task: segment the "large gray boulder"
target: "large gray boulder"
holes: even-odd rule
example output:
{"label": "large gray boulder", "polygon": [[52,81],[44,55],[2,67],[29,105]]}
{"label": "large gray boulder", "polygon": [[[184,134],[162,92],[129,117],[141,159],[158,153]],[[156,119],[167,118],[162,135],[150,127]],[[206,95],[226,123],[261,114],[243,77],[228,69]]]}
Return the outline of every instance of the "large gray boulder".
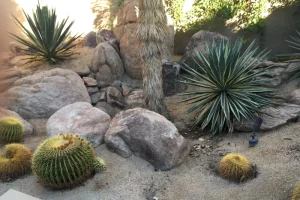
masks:
{"label": "large gray boulder", "polygon": [[[124,63],[124,67],[127,73],[131,78],[136,79],[142,79],[142,62],[140,52],[140,46],[138,41],[136,32],[138,24],[136,19],[138,19],[137,14],[138,0],[128,0],[123,3],[121,8],[116,17],[114,24],[114,33],[117,39],[120,44],[120,51],[121,57]],[[169,29],[168,36],[165,41],[163,50],[161,57],[162,60],[172,60],[173,51],[174,45],[174,27],[172,19],[168,16],[168,25]]]}
{"label": "large gray boulder", "polygon": [[[262,131],[266,131],[275,129],[287,124],[291,122],[293,122],[297,121],[300,115],[300,105],[291,104],[283,103],[282,105],[271,107],[266,107],[261,109],[258,113],[260,117],[261,117],[263,121],[261,126],[260,129]],[[252,126],[253,128],[254,121],[250,120],[245,120],[241,122],[239,122],[235,121],[234,124],[235,130],[240,131],[252,131]]]}
{"label": "large gray boulder", "polygon": [[67,105],[77,102],[86,102],[90,103],[90,98],[86,88],[83,81],[77,73],[67,70],[57,68],[20,79],[14,83],[12,88],[11,88],[2,95],[4,99],[2,103],[4,107],[14,111],[21,115],[24,119],[41,118],[48,118],[55,112],[61,108]]}
{"label": "large gray boulder", "polygon": [[124,74],[124,70],[123,63],[121,59],[117,50],[108,42],[104,42],[99,44],[98,44],[94,52],[90,68],[92,72],[96,74],[96,80],[99,82],[103,82],[108,84],[112,84],[115,80],[120,80]]}
{"label": "large gray boulder", "polygon": [[11,117],[16,118],[23,124],[24,128],[24,134],[25,136],[32,135],[33,133],[33,127],[30,123],[25,120],[17,113],[0,107],[0,118],[5,117]]}
{"label": "large gray boulder", "polygon": [[86,139],[95,147],[96,147],[103,143],[105,134],[109,126],[111,120],[109,115],[99,109],[94,107],[90,104],[85,102],[79,102],[66,106],[59,110],[50,117],[46,125],[47,135],[49,137],[67,133],[74,134],[78,135]]}
{"label": "large gray boulder", "polygon": [[105,135],[105,141],[108,148],[110,150],[125,158],[129,157],[133,154],[146,160],[152,164],[156,169],[163,170],[170,170],[181,163],[189,153],[189,148],[187,140],[178,133],[178,131],[174,125],[164,117],[154,112],[141,108],[136,108],[134,109],[126,110],[115,116],[112,121],[108,130]]}
{"label": "large gray boulder", "polygon": [[222,39],[227,39],[227,37],[215,32],[211,32],[203,30],[201,30],[193,35],[188,44],[186,48],[185,53],[181,60],[181,62],[183,62],[189,64],[192,62],[193,62],[193,58],[196,58],[197,56],[195,49],[199,50],[199,51],[205,55],[207,55],[206,47],[206,43],[207,44],[211,45],[214,40],[217,45],[218,45],[221,43]]}

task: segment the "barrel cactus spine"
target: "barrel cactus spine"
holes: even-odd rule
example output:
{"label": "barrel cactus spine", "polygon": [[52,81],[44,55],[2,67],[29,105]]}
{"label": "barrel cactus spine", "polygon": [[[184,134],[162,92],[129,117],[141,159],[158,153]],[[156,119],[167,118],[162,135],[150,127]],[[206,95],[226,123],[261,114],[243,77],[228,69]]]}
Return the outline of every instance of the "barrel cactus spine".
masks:
{"label": "barrel cactus spine", "polygon": [[295,188],[293,192],[292,199],[293,200],[300,200],[300,182]]}
{"label": "barrel cactus spine", "polygon": [[97,170],[96,165],[96,161],[97,161],[95,152],[92,146],[86,140],[75,135],[69,134],[64,135],[56,136],[50,138],[46,140],[39,146],[35,152],[33,157],[32,168],[34,173],[38,178],[41,183],[46,186],[54,189],[58,189],[71,188],[76,186],[82,183],[94,174]]}
{"label": "barrel cactus spine", "polygon": [[227,179],[241,182],[242,181],[254,176],[255,171],[255,167],[243,156],[239,154],[234,153],[230,153],[223,157],[221,161],[220,162],[218,169],[220,176]]}
{"label": "barrel cactus spine", "polygon": [[3,143],[7,143],[20,142],[22,139],[24,135],[24,127],[21,121],[20,122],[17,118],[11,117],[4,117],[0,119],[0,142]]}
{"label": "barrel cactus spine", "polygon": [[31,167],[32,153],[30,149],[29,149],[25,146],[21,144],[17,144],[13,143],[5,146],[5,153],[0,153],[0,179],[5,181],[6,180],[11,180],[19,177],[31,171]]}

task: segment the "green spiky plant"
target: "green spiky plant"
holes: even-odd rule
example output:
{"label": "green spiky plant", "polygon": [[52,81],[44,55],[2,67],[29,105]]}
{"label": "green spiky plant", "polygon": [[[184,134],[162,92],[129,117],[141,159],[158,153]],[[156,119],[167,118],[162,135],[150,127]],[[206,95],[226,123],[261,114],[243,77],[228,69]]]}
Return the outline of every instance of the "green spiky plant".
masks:
{"label": "green spiky plant", "polygon": [[253,167],[251,163],[243,156],[239,154],[234,153],[230,153],[223,157],[219,164],[218,171],[220,175],[224,178],[231,180],[238,181],[240,182],[249,178],[253,177],[255,171],[255,167]]}
{"label": "green spiky plant", "polygon": [[295,188],[293,192],[292,199],[293,200],[300,200],[300,184],[298,184]]}
{"label": "green spiky plant", "polygon": [[91,146],[88,141],[75,135],[66,134],[64,135],[56,136],[48,139],[43,142],[37,149],[34,154],[32,164],[32,168],[34,172],[37,176],[40,182],[47,187],[55,189],[59,189],[70,188],[74,187],[82,183],[90,177],[97,171],[101,171],[105,169],[104,162],[96,159],[94,150]]}
{"label": "green spiky plant", "polygon": [[20,142],[22,139],[24,135],[24,127],[21,121],[20,122],[17,118],[9,117],[4,117],[0,119],[0,143],[5,143]]}
{"label": "green spiky plant", "polygon": [[[286,54],[276,55],[276,61],[283,61],[292,63],[299,62],[300,62],[300,53],[294,53],[292,54]],[[300,50],[300,32],[296,31],[298,36],[292,37],[294,36],[290,36],[291,39],[286,41],[292,49]],[[295,74],[289,79],[291,80],[298,79],[296,78],[300,77],[300,64],[290,70],[290,72],[295,72]]]}
{"label": "green spiky plant", "polygon": [[32,152],[26,146],[19,144],[9,144],[5,146],[5,153],[0,153],[0,179],[5,181],[14,179],[26,174],[27,173],[31,171],[31,166]]}
{"label": "green spiky plant", "polygon": [[258,69],[258,66],[266,59],[267,51],[262,51],[255,56],[259,47],[253,49],[254,41],[248,46],[244,53],[241,53],[242,41],[238,39],[232,46],[230,41],[222,40],[221,44],[217,47],[214,41],[211,46],[207,45],[208,58],[206,58],[202,53],[197,50],[197,57],[199,61],[197,64],[199,71],[187,66],[184,67],[190,76],[183,75],[184,81],[180,81],[189,85],[196,86],[196,90],[184,92],[182,95],[189,95],[188,99],[181,101],[193,104],[187,112],[189,113],[197,111],[194,127],[200,123],[203,130],[210,125],[210,131],[214,134],[222,132],[233,132],[233,122],[234,118],[240,121],[243,119],[254,119],[256,113],[261,106],[270,105],[271,99],[264,95],[275,90],[261,86],[266,81],[270,81],[270,79],[262,78],[267,69],[265,68]]}
{"label": "green spiky plant", "polygon": [[141,55],[143,62],[142,70],[143,72],[143,80],[145,104],[148,109],[161,114],[167,118],[169,117],[167,109],[165,104],[163,100],[164,97],[162,83],[162,66],[161,55],[163,51],[163,45],[167,38],[168,29],[167,24],[167,18],[166,14],[163,0],[139,0],[138,3],[139,13],[137,33],[138,38],[140,42],[141,50]]}
{"label": "green spiky plant", "polygon": [[35,12],[33,12],[33,18],[23,10],[25,16],[31,29],[27,29],[15,16],[13,16],[15,20],[17,25],[21,27],[22,31],[28,39],[23,39],[23,38],[12,33],[10,33],[13,39],[27,47],[26,49],[23,49],[24,54],[29,55],[28,62],[39,61],[46,61],[53,64],[71,57],[75,46],[74,41],[81,36],[77,35],[70,37],[70,30],[74,22],[73,20],[70,24],[67,24],[68,18],[64,19],[60,22],[57,22],[57,17],[55,9],[50,9],[46,6],[41,7],[39,3],[38,4]]}

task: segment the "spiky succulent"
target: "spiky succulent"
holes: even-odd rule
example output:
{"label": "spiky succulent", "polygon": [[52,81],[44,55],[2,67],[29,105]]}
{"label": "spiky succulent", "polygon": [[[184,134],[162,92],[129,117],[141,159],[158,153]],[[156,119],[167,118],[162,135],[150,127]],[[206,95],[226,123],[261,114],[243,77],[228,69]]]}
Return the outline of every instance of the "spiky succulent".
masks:
{"label": "spiky succulent", "polygon": [[300,184],[298,184],[295,188],[293,192],[292,199],[293,200],[300,200]]}
{"label": "spiky succulent", "polygon": [[105,160],[101,159],[103,158],[97,157],[95,161],[94,166],[95,172],[102,172],[106,170],[106,164]]}
{"label": "spiky succulent", "polygon": [[23,11],[26,18],[30,26],[30,29],[27,29],[17,18],[13,16],[17,24],[21,27],[23,32],[27,37],[29,39],[24,39],[17,35],[11,33],[12,37],[18,42],[26,46],[28,49],[23,49],[25,54],[29,56],[29,62],[36,61],[46,61],[52,63],[56,63],[70,57],[75,46],[74,41],[80,37],[76,35],[70,38],[70,29],[73,25],[74,21],[67,25],[68,18],[63,20],[59,23],[57,23],[57,17],[55,9],[50,9],[46,6],[41,7],[40,4],[38,4],[35,12],[33,12],[33,17]]}
{"label": "spiky succulent", "polygon": [[[34,172],[37,176],[41,183],[46,186],[56,189],[60,189],[74,187],[82,183],[86,180],[93,175],[96,170],[99,171],[101,164],[97,162],[94,150],[92,146],[84,139],[78,136],[69,134],[64,135],[56,136],[50,138],[46,140],[39,146],[35,152],[33,157],[32,168]],[[95,169],[95,163],[97,163],[97,169]]]}
{"label": "spiky succulent", "polygon": [[201,128],[203,129],[209,126],[212,134],[223,132],[233,132],[233,122],[234,118],[240,121],[244,118],[249,119],[254,119],[256,113],[261,106],[267,105],[271,103],[271,99],[266,96],[275,89],[263,87],[262,84],[271,80],[263,77],[267,72],[265,68],[257,68],[266,59],[267,53],[263,51],[255,55],[259,48],[252,49],[254,41],[250,44],[250,46],[241,54],[242,40],[237,40],[233,46],[229,41],[222,40],[220,46],[216,46],[214,41],[211,46],[207,46],[208,57],[205,57],[200,51],[196,50],[198,61],[197,63],[198,71],[188,66],[183,67],[190,76],[183,75],[184,80],[182,82],[192,86],[196,86],[195,90],[185,92],[180,95],[187,95],[190,97],[183,101],[192,104],[191,108],[187,112],[192,112],[197,111],[197,115],[195,121],[195,125],[201,124]]}
{"label": "spiky succulent", "polygon": [[5,146],[5,151],[4,153],[0,153],[0,179],[3,180],[9,180],[17,178],[31,171],[31,166],[32,152],[25,146],[20,144],[16,144],[12,143],[14,144],[9,144]]}
{"label": "spiky succulent", "polygon": [[20,122],[17,118],[9,117],[4,117],[0,119],[0,143],[5,143],[20,142],[24,135],[24,128],[22,122]]}
{"label": "spiky succulent", "polygon": [[253,176],[255,171],[255,170],[251,163],[243,156],[239,154],[233,153],[231,153],[224,156],[220,162],[218,169],[219,174],[224,178],[236,181],[242,181]]}

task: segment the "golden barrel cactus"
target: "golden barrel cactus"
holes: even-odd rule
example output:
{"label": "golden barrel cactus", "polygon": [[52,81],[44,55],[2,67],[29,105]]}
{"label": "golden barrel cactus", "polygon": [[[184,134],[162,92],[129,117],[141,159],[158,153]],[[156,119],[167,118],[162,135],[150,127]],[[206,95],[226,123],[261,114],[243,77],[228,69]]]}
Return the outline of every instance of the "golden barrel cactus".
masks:
{"label": "golden barrel cactus", "polygon": [[94,174],[97,169],[97,172],[100,168],[101,164],[97,161],[93,147],[84,139],[75,135],[67,134],[65,135],[55,136],[48,139],[43,142],[37,149],[34,154],[33,158],[32,167],[33,171],[38,178],[41,183],[47,187],[55,189],[61,189],[74,187],[82,183]]}
{"label": "golden barrel cactus", "polygon": [[223,157],[221,161],[220,162],[218,169],[220,175],[224,178],[236,181],[242,181],[253,176],[255,172],[254,168],[250,162],[243,156],[239,154],[234,153],[230,153]]}
{"label": "golden barrel cactus", "polygon": [[0,119],[0,143],[7,143],[20,142],[24,135],[24,129],[23,125],[17,118],[9,117],[4,117]]}
{"label": "golden barrel cactus", "polygon": [[292,200],[300,200],[300,184],[298,184],[294,190],[293,193]]}
{"label": "golden barrel cactus", "polygon": [[5,146],[5,153],[0,153],[0,179],[3,180],[9,180],[17,178],[31,171],[31,166],[32,152],[25,146],[21,144],[16,144],[12,143],[14,144],[9,144]]}

